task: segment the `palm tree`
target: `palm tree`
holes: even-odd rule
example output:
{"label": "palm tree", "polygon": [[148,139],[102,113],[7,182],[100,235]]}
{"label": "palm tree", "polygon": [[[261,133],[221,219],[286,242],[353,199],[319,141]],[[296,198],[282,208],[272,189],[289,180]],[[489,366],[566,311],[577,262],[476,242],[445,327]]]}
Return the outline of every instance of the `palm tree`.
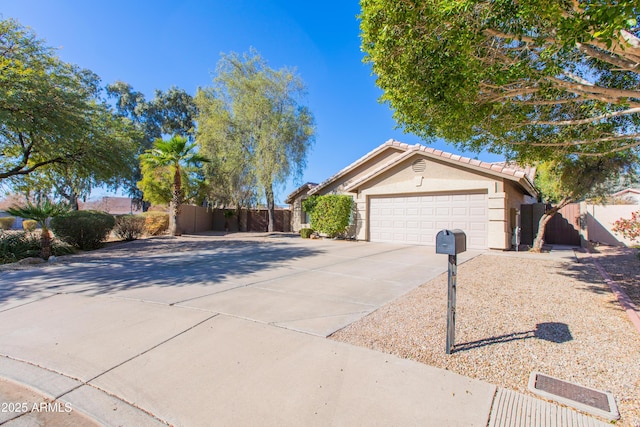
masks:
{"label": "palm tree", "polygon": [[208,159],[201,155],[192,151],[196,145],[195,143],[189,144],[187,138],[175,135],[171,139],[167,141],[159,139],[154,142],[154,147],[141,155],[140,158],[142,164],[153,168],[158,167],[170,167],[173,172],[173,186],[172,199],[170,205],[171,210],[169,231],[171,235],[176,236],[180,235],[180,231],[177,226],[178,217],[183,199],[182,188],[181,168],[191,165],[197,165],[203,162],[208,162]]}
{"label": "palm tree", "polygon": [[51,235],[47,225],[48,219],[65,214],[69,209],[67,205],[53,203],[48,198],[35,204],[28,202],[25,207],[13,206],[6,211],[11,215],[34,220],[41,226],[41,255],[43,259],[48,260],[51,255]]}

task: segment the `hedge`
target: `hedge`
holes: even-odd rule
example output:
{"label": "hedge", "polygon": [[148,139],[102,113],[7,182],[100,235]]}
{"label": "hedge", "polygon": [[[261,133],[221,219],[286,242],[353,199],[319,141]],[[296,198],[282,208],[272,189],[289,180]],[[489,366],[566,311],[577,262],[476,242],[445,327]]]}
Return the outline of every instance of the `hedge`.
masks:
{"label": "hedge", "polygon": [[310,213],[311,219],[311,227],[315,230],[330,237],[335,237],[345,232],[349,226],[352,214],[353,206],[353,200],[351,196],[345,195],[331,195],[319,196],[315,201],[315,205]]}
{"label": "hedge", "polygon": [[110,214],[103,212],[87,210],[88,211],[72,211],[60,216],[52,218],[50,225],[51,229],[58,238],[82,250],[90,250],[102,247],[105,240],[115,225],[115,218]]}

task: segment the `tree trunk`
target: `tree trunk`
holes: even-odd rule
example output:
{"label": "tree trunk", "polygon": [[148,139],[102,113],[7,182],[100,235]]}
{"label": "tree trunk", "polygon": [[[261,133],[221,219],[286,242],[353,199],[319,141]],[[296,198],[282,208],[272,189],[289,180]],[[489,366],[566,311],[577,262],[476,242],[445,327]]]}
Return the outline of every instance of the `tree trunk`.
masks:
{"label": "tree trunk", "polygon": [[51,235],[49,231],[46,226],[42,226],[41,231],[41,239],[40,237],[41,245],[41,256],[44,260],[48,260],[51,255]]}
{"label": "tree trunk", "polygon": [[544,238],[546,227],[548,223],[555,214],[561,209],[573,201],[571,198],[565,197],[555,206],[550,209],[551,210],[545,212],[540,219],[538,227],[538,231],[533,243],[531,251],[534,252],[541,252],[544,244]]}
{"label": "tree trunk", "polygon": [[268,232],[273,232],[275,227],[275,206],[273,189],[271,185],[270,185],[265,188],[268,214]]}
{"label": "tree trunk", "polygon": [[72,193],[70,196],[69,201],[70,205],[70,209],[74,211],[78,211],[79,209],[79,205],[78,196],[76,193]]}
{"label": "tree trunk", "polygon": [[170,229],[169,231],[172,236],[181,236],[181,231],[178,226],[178,219],[180,212],[182,195],[181,190],[181,179],[179,166],[175,168],[174,181],[173,195],[172,200],[170,204]]}

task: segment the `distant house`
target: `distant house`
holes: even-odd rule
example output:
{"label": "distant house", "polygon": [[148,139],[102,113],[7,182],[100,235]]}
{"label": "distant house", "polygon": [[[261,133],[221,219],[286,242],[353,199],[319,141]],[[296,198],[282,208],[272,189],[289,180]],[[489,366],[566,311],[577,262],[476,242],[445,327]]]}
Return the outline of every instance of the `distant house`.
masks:
{"label": "distant house", "polygon": [[123,197],[110,197],[106,196],[98,200],[85,202],[79,202],[79,210],[94,210],[103,211],[114,215],[131,214],[141,213],[143,210],[134,204],[131,198]]}
{"label": "distant house", "polygon": [[614,200],[623,200],[633,204],[640,204],[640,189],[632,188],[628,188],[615,193],[611,195]]}
{"label": "distant house", "polygon": [[288,196],[287,201],[291,206],[294,232],[307,225],[301,202],[310,195],[345,194],[353,196],[355,209],[352,231],[355,238],[359,240],[408,244],[434,245],[436,233],[442,229],[461,229],[467,234],[467,247],[471,249],[507,249],[511,247],[512,233],[517,224],[516,210],[523,204],[535,202],[538,194],[533,185],[533,170],[523,169],[507,164],[488,163],[448,153],[417,144],[412,146],[393,140],[389,140],[318,185],[307,183]]}

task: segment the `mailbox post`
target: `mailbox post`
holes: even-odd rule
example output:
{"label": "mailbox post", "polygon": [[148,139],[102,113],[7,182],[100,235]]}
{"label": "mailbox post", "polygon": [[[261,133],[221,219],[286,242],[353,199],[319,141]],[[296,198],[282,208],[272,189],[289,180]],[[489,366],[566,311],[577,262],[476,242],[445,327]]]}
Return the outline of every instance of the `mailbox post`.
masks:
{"label": "mailbox post", "polygon": [[452,354],[455,343],[455,322],[456,300],[457,264],[457,254],[466,251],[466,234],[461,230],[456,229],[452,230],[442,230],[436,236],[436,253],[448,255],[448,293],[447,324],[446,347],[446,354]]}

